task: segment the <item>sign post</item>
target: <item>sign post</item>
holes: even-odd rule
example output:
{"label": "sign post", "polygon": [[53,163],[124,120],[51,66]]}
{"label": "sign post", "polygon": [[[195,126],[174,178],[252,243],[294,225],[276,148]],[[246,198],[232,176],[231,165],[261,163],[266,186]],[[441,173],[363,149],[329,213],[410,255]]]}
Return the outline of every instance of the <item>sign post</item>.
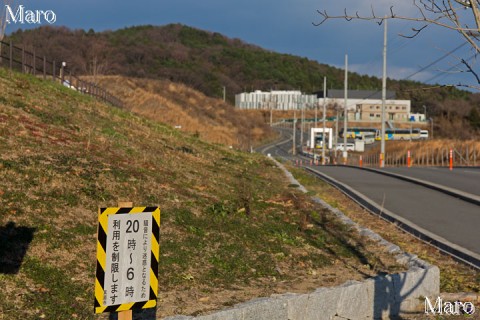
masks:
{"label": "sign post", "polygon": [[112,312],[119,312],[119,319],[131,319],[131,309],[155,308],[158,292],[159,235],[160,225],[160,209],[156,207],[133,207],[121,207],[101,208],[99,212],[99,218],[97,248],[97,262],[95,286],[95,313]]}

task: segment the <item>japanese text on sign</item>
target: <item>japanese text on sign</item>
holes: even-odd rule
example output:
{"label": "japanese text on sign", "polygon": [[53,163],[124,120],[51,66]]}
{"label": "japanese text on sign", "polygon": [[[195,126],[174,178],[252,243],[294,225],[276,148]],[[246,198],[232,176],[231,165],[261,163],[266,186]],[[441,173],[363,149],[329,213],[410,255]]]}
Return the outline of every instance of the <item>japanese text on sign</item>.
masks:
{"label": "japanese text on sign", "polygon": [[145,301],[149,299],[149,292],[151,256],[152,214],[147,212],[136,214],[120,214],[108,216],[108,230],[110,230],[107,241],[105,275],[103,305],[110,306],[134,302]]}

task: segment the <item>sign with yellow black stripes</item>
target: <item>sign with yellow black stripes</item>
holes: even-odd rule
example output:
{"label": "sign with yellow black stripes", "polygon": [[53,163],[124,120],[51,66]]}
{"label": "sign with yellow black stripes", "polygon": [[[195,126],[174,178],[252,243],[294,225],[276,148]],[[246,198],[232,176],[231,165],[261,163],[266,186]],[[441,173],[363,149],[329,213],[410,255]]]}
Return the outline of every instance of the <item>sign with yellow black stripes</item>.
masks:
{"label": "sign with yellow black stripes", "polygon": [[158,291],[159,236],[160,224],[160,209],[156,207],[140,207],[126,208],[112,207],[110,208],[101,208],[99,214],[98,238],[97,243],[97,261],[95,287],[95,313],[112,312],[155,307]]}

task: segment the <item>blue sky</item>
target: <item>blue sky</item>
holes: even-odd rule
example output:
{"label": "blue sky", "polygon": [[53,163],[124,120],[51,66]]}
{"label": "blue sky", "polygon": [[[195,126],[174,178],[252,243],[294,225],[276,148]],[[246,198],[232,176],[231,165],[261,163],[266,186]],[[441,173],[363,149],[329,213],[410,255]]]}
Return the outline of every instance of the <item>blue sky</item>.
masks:
{"label": "blue sky", "polygon": [[[119,0],[83,1],[61,0],[24,0],[20,1],[14,0],[14,5],[22,4],[29,10],[53,10],[58,18],[54,25],[86,29],[92,28],[97,31],[112,30],[142,24],[162,25],[170,23],[180,23],[206,30],[217,32],[233,38],[239,38],[245,41],[273,51],[297,55],[342,68],[344,67],[345,53],[349,56],[349,70],[380,77],[382,72],[383,27],[371,21],[361,21],[329,20],[317,28],[312,23],[321,20],[316,10],[327,10],[331,15],[342,14],[345,8],[349,8],[349,12],[370,13],[372,5],[379,16],[388,13],[392,4],[397,13],[414,16],[419,15],[410,0],[217,0],[143,0],[133,1]],[[420,26],[406,21],[390,21],[389,26],[388,45],[388,76],[397,79],[405,79],[465,42],[457,33],[437,27],[430,27],[413,39],[402,38],[399,33],[409,33],[410,28]],[[457,72],[458,57],[469,58],[472,54],[467,44],[455,52],[455,56],[448,56],[429,68],[418,73],[410,79],[442,84],[474,83],[473,77]],[[27,28],[31,26],[15,24],[7,26],[7,33],[19,28]]]}

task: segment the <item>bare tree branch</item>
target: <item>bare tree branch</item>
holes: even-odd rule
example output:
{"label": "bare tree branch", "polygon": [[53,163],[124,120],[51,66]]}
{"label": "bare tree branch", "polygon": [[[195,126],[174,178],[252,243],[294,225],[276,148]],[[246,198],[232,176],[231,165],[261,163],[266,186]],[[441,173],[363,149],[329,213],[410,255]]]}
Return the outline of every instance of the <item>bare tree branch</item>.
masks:
{"label": "bare tree branch", "polygon": [[476,79],[478,84],[479,83],[480,85],[480,78],[477,73],[476,73],[468,62],[463,59],[461,59],[462,64],[464,64],[468,71],[466,72],[470,72]]}
{"label": "bare tree branch", "polygon": [[[326,10],[322,11],[316,10],[322,18],[319,23],[313,23],[313,25],[318,26],[331,19],[344,19],[348,21],[355,20],[366,20],[374,21],[381,24],[384,19],[389,19],[404,20],[422,23],[422,27],[412,29],[413,34],[409,36],[401,35],[411,39],[416,36],[429,25],[434,25],[458,32],[470,43],[475,50],[480,52],[480,47],[476,40],[472,35],[476,34],[480,34],[480,17],[479,0],[450,0],[441,2],[437,0],[413,0],[413,4],[417,9],[421,17],[405,16],[396,14],[393,6],[390,7],[390,14],[382,17],[377,16],[372,5],[371,10],[371,14],[362,16],[357,12],[353,15],[349,15],[345,7],[343,15],[330,15]],[[470,28],[462,23],[458,14],[459,9],[464,10],[465,8],[469,9],[476,24],[476,28]],[[457,8],[454,3],[461,4]]]}
{"label": "bare tree branch", "polygon": [[[381,25],[386,19],[399,20],[403,20],[421,24],[421,27],[412,27],[412,35],[399,34],[406,38],[413,38],[417,36],[429,26],[437,26],[449,30],[457,32],[463,37],[476,53],[480,53],[480,0],[411,0],[413,5],[417,11],[417,16],[398,15],[393,6],[389,8],[389,14],[384,16],[380,16],[376,14],[373,5],[371,7],[371,13],[366,15],[362,15],[357,12],[353,15],[349,15],[345,7],[343,15],[330,15],[326,10],[322,11],[317,11],[321,17],[320,22],[312,24],[318,26],[332,19],[344,19],[348,21],[356,20],[373,21]],[[472,63],[464,59],[458,59],[462,62],[458,63],[466,68],[462,71],[471,73],[480,85],[480,76],[474,69]],[[472,88],[478,88],[473,86],[457,85]],[[469,26],[471,21],[474,21],[474,26]]]}

